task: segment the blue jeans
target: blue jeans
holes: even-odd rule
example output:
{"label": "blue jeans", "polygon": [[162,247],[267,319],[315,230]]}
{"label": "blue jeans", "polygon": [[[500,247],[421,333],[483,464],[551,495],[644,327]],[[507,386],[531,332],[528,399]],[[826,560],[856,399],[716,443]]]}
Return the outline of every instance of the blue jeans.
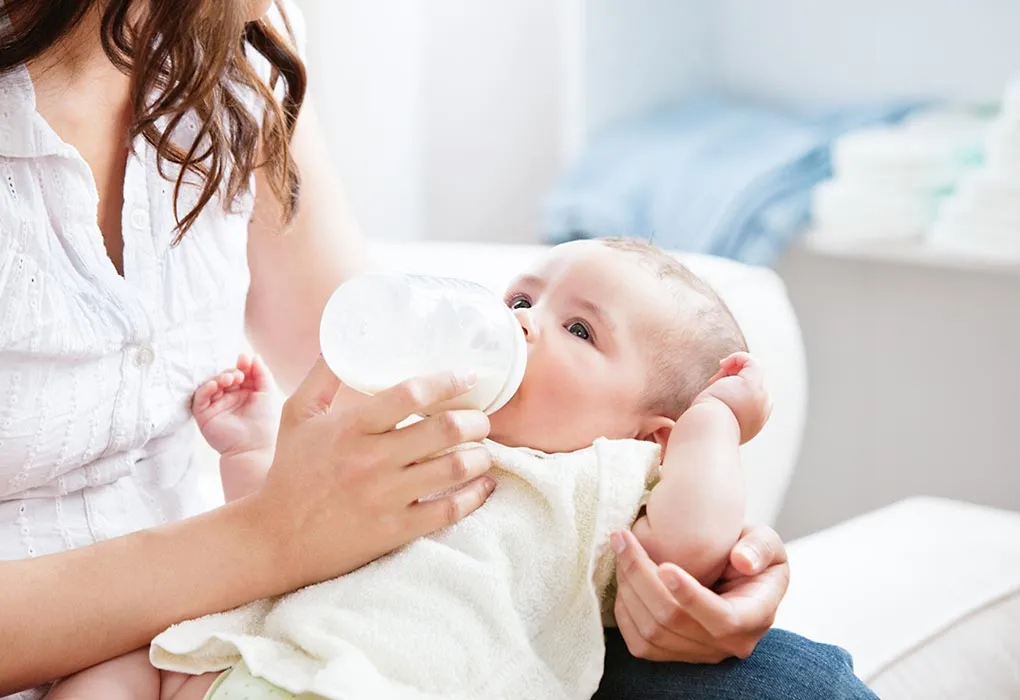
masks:
{"label": "blue jeans", "polygon": [[877,696],[854,674],[851,656],[839,647],[817,643],[783,630],[772,629],[760,642],[751,656],[746,660],[732,659],[714,665],[650,662],[634,658],[628,651],[617,629],[607,629],[605,671],[600,687],[593,700],[685,700],[694,698],[711,700],[877,700]]}

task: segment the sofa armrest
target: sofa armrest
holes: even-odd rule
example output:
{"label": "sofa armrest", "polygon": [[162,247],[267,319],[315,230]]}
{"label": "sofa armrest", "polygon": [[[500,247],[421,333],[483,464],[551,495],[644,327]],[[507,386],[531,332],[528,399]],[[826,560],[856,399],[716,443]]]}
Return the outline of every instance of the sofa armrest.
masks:
{"label": "sofa armrest", "polygon": [[792,580],[775,625],[819,641],[842,646],[853,655],[857,673],[867,682],[981,609],[1020,594],[1020,513],[937,498],[920,497],[908,499],[789,543]]}

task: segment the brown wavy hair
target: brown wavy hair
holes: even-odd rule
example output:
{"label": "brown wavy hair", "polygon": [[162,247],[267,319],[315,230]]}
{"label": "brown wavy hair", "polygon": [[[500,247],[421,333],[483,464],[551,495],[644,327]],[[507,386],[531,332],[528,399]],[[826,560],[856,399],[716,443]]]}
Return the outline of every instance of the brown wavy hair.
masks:
{"label": "brown wavy hair", "polygon": [[[0,0],[0,11],[18,20],[0,33],[0,74],[38,57],[68,37],[91,12],[101,12],[101,42],[108,58],[131,79],[132,120],[130,130],[132,141],[141,134],[156,150],[159,173],[174,182],[175,244],[179,242],[207,205],[219,194],[227,210],[248,190],[251,175],[264,166],[273,192],[282,204],[285,221],[291,221],[297,209],[301,181],[289,145],[307,85],[305,68],[294,47],[294,34],[279,0],[273,0],[285,21],[287,38],[265,19],[246,22],[246,5],[240,0]],[[199,127],[191,148],[184,150],[171,138],[190,111],[198,117]],[[181,190],[189,174],[197,175],[201,188],[197,203],[183,214],[178,208]],[[249,50],[263,56],[272,68],[268,84],[259,78],[249,60]],[[262,126],[242,97],[246,92],[255,96],[262,108]],[[167,171],[167,163],[180,166],[175,180]],[[274,94],[283,80],[282,100]],[[146,3],[143,12],[135,12],[138,3]]]}

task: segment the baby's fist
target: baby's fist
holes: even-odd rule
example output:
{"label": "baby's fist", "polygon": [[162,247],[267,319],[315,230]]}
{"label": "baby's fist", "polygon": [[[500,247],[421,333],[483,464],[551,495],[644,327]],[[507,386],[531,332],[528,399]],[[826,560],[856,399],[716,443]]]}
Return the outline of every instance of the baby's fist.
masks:
{"label": "baby's fist", "polygon": [[747,442],[757,435],[765,425],[771,413],[771,401],[764,384],[764,372],[760,364],[749,353],[739,352],[731,355],[720,363],[720,370],[710,381],[710,385],[704,390],[699,398],[714,398],[726,404],[734,414],[740,427],[742,444]]}

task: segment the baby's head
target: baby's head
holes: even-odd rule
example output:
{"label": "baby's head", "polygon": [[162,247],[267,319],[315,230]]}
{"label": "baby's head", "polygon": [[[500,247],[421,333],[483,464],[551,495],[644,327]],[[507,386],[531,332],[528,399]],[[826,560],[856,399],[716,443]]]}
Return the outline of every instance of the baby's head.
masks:
{"label": "baby's head", "polygon": [[718,371],[720,361],[732,353],[747,350],[743,334],[728,308],[712,289],[672,257],[643,242],[624,238],[572,242],[558,246],[531,271],[517,278],[507,289],[505,300],[515,310],[528,342],[528,364],[523,382],[510,403],[491,416],[491,439],[506,445],[531,447],[547,452],[567,452],[588,447],[597,437],[655,440],[664,445],[673,424]]}

